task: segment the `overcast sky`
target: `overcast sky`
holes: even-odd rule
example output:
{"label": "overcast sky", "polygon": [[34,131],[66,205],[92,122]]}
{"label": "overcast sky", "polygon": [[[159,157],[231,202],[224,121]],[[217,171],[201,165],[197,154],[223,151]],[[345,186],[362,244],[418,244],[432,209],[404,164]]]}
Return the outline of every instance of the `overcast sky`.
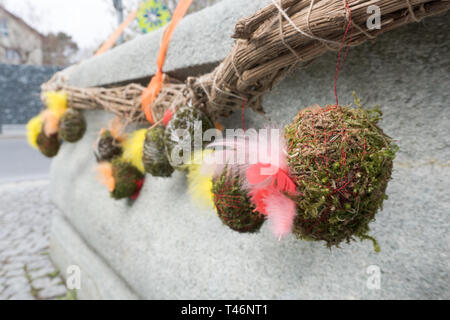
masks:
{"label": "overcast sky", "polygon": [[[42,33],[55,32],[62,31],[72,36],[81,48],[95,48],[107,38],[117,25],[117,18],[112,10],[112,0],[10,0],[0,0],[0,4],[3,4],[7,9],[23,19],[32,26]],[[124,4],[137,3],[135,0],[126,0]]]}

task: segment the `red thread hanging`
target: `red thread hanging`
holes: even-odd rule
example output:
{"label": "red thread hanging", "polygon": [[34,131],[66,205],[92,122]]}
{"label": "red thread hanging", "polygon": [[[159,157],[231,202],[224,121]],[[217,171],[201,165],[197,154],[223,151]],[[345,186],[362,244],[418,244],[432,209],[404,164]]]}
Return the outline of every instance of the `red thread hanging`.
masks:
{"label": "red thread hanging", "polygon": [[[336,106],[337,108],[338,104],[337,83],[340,69],[342,69],[344,63],[348,53],[349,49],[349,44],[351,40],[353,32],[353,27],[351,15],[351,10],[348,4],[347,0],[344,0],[345,4],[345,8],[348,14],[348,21],[344,35],[342,39],[338,53],[337,60],[335,75],[334,80],[334,91],[336,102]],[[340,63],[340,60],[343,47],[346,43],[347,42],[347,48],[342,63]],[[351,30],[349,39],[350,40],[346,41],[347,35],[350,29],[351,26]]]}
{"label": "red thread hanging", "polygon": [[243,130],[246,131],[245,119],[245,115],[246,103],[247,102],[245,98],[243,101],[242,107],[242,111],[241,122]]}

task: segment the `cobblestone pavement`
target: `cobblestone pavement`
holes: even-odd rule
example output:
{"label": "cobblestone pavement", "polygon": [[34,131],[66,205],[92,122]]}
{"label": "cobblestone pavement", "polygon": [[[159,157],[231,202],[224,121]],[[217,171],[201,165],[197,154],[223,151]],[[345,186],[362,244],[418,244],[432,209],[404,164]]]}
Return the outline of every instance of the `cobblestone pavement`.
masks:
{"label": "cobblestone pavement", "polygon": [[49,241],[52,216],[57,213],[57,208],[50,202],[48,192],[48,181],[42,181],[33,181],[6,183],[0,184],[0,300],[10,299],[21,300],[60,299],[66,297],[67,291],[59,272],[53,265],[49,256]]}

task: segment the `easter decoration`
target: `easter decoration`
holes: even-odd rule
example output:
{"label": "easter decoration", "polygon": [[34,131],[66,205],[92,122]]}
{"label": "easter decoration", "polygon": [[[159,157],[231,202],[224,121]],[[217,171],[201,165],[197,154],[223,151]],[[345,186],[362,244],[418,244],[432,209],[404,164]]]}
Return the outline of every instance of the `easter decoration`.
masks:
{"label": "easter decoration", "polygon": [[[163,67],[170,40],[179,22],[187,12],[192,0],[180,0],[171,17],[157,0],[150,0],[141,6],[137,16],[142,29],[148,32],[169,22],[162,36],[156,71],[147,87],[135,82],[116,87],[79,88],[68,85],[62,73],[58,73],[42,87],[46,109],[27,123],[28,142],[48,157],[56,156],[62,140],[75,143],[85,134],[86,123],[80,110],[103,109],[113,113],[124,123],[149,127],[125,134],[117,123],[101,131],[95,147],[99,176],[114,199],[136,199],[142,187],[146,173],[159,177],[169,177],[177,170],[187,173],[188,191],[203,208],[215,210],[220,221],[229,228],[238,232],[257,232],[266,223],[278,240],[292,234],[298,239],[323,242],[330,248],[356,239],[373,241],[374,249],[379,252],[379,245],[370,232],[370,225],[386,198],[386,189],[392,173],[393,161],[398,148],[379,126],[382,114],[378,108],[366,109],[355,96],[356,107],[339,105],[336,91],[338,75],[349,48],[410,23],[443,13],[450,9],[450,1],[425,0],[421,2],[385,0],[304,1],[292,0],[271,0],[269,4],[252,15],[237,22],[233,36],[235,42],[229,54],[211,72],[181,81],[164,74]],[[276,127],[280,135],[259,133],[251,140],[246,132],[238,137],[218,139],[210,144],[200,139],[207,130],[217,128],[217,121],[236,112],[242,113],[243,125],[246,108],[264,115],[262,97],[297,66],[304,66],[329,50],[338,52],[334,86],[336,103],[323,106],[314,106],[301,110],[286,128]],[[370,5],[378,6],[382,23],[379,29],[366,29],[367,10]],[[263,155],[262,159],[250,161],[253,154]],[[247,159],[242,163],[235,163],[234,158]]]}
{"label": "easter decoration", "polygon": [[117,117],[110,122],[108,130],[102,129],[94,151],[98,162],[97,168],[99,180],[106,186],[112,198],[118,200],[126,198],[133,200],[137,199],[144,182],[144,178],[145,170],[142,162],[143,144],[147,130],[143,129],[137,130],[129,134],[123,134],[124,129],[123,125]]}
{"label": "easter decoration", "polygon": [[68,107],[67,98],[67,94],[61,91],[55,92],[50,91],[45,93],[45,100],[46,108],[38,115],[29,120],[27,127],[27,138],[30,145],[38,150],[47,157],[53,157],[57,155],[61,144],[61,140],[72,143],[76,142],[82,138],[86,130],[86,123],[83,114],[78,111]]}
{"label": "easter decoration", "polygon": [[[176,169],[183,170],[184,164],[188,161],[180,161],[184,158],[190,160],[191,156],[189,150],[192,150],[205,147],[208,143],[203,141],[203,133],[210,129],[215,129],[214,123],[201,111],[192,107],[185,107],[179,109],[173,116],[166,126],[164,139],[166,156],[172,166]],[[183,154],[183,151],[188,151],[187,155]]]}
{"label": "easter decoration", "polygon": [[211,191],[213,193],[214,203],[218,216],[223,223],[224,224],[233,230],[240,232],[258,232],[266,219],[264,215],[255,210],[255,206],[250,200],[246,192],[243,188],[240,179],[232,175],[225,169],[221,174],[213,179]]}
{"label": "easter decoration", "polygon": [[166,155],[165,138],[165,128],[162,126],[159,126],[147,131],[144,143],[143,150],[143,159],[142,159],[146,172],[154,176],[159,177],[170,177],[174,171],[174,169],[170,164],[168,159]]}
{"label": "easter decoration", "polygon": [[59,123],[59,134],[62,139],[67,142],[74,143],[80,140],[83,136],[86,130],[86,123],[85,119],[83,115],[80,111],[73,109],[68,109],[61,117]]}

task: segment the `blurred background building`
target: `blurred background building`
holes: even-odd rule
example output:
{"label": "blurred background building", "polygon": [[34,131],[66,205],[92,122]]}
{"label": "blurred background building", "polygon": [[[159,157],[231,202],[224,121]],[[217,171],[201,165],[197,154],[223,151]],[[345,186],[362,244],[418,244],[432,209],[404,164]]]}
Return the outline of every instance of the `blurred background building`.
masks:
{"label": "blurred background building", "polygon": [[0,6],[0,63],[15,64],[23,64],[42,65],[44,58],[43,50],[45,37],[40,33],[29,25],[19,17]]}

